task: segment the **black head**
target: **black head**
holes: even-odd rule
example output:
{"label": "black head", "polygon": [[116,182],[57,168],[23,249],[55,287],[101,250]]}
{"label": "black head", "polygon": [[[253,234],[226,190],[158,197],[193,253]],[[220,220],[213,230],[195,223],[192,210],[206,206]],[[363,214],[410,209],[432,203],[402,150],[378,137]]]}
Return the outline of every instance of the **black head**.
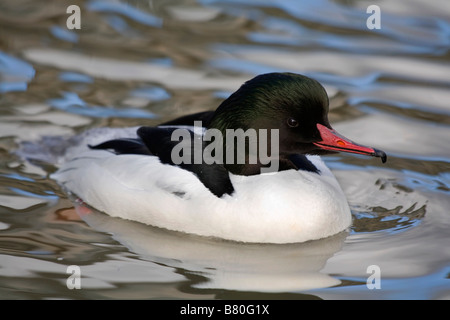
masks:
{"label": "black head", "polygon": [[328,117],[329,103],[327,93],[320,83],[315,80],[302,75],[290,73],[270,73],[257,76],[244,84],[218,107],[211,122],[209,127],[217,128],[223,132],[227,129],[241,129],[246,130],[250,128],[259,129],[279,129],[279,151],[281,155],[285,154],[310,153],[317,149],[313,142],[320,141],[321,137],[317,127],[318,123],[330,128]]}
{"label": "black head", "polygon": [[[315,80],[302,75],[290,73],[269,73],[260,75],[246,82],[217,108],[208,127],[220,129],[224,137],[227,129],[241,129],[246,130],[252,128],[256,130],[263,129],[277,129],[279,134],[278,147],[278,156],[281,162],[296,154],[322,154],[342,151],[381,157],[385,161],[386,155],[381,151],[356,144],[334,131],[328,121],[329,100],[326,91],[320,83]],[[227,169],[235,173],[244,173],[256,174],[255,166],[228,166]],[[270,150],[270,138],[267,143]]]}

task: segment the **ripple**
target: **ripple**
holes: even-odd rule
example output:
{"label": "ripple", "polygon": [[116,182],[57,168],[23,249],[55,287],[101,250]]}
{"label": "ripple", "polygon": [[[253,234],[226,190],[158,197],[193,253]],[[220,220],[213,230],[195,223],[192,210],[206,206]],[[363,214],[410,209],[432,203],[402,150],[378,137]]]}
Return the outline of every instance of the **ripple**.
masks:
{"label": "ripple", "polygon": [[[34,48],[25,50],[23,55],[33,62],[66,70],[76,70],[82,73],[95,77],[103,78],[116,81],[153,81],[161,84],[168,88],[181,89],[222,89],[236,90],[248,77],[229,78],[219,77],[214,78],[206,75],[205,71],[197,71],[149,63],[125,61],[98,57],[94,57],[67,51],[51,49]],[[74,93],[68,94],[75,99]]]}
{"label": "ripple", "polygon": [[124,16],[137,22],[144,25],[154,27],[161,27],[162,23],[162,19],[147,12],[145,12],[135,7],[128,3],[115,2],[105,1],[91,0],[93,1],[88,1],[86,6],[88,10],[119,14]]}
{"label": "ripple", "polygon": [[0,202],[2,207],[5,207],[17,210],[23,210],[31,208],[37,205],[43,204],[47,202],[45,199],[25,196],[7,195],[0,195]]}
{"label": "ripple", "polygon": [[95,106],[89,105],[79,98],[77,94],[70,92],[64,92],[62,98],[49,100],[48,102],[51,106],[71,113],[92,117],[119,117],[146,118],[153,118],[156,116],[149,112],[144,110],[132,109],[120,109],[109,107],[99,106]]}
{"label": "ripple", "polygon": [[0,51],[0,93],[3,93],[13,91],[24,91],[28,88],[28,83],[34,78],[35,72],[34,68],[29,64],[22,60]]}
{"label": "ripple", "polygon": [[57,38],[68,42],[75,43],[79,41],[79,37],[77,33],[75,32],[59,26],[53,26],[50,28],[50,32]]}

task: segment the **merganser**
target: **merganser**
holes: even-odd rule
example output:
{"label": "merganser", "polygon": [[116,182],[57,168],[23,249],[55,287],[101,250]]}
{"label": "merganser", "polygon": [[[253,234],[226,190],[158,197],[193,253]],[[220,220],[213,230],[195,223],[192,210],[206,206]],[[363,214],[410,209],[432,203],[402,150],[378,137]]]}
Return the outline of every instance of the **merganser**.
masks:
{"label": "merganser", "polygon": [[[269,73],[260,75],[246,82],[214,111],[207,111],[181,117],[155,127],[119,128],[103,128],[89,132],[79,139],[78,144],[67,150],[66,160],[52,177],[68,190],[96,209],[112,216],[136,221],[165,229],[241,242],[270,243],[295,243],[324,238],[346,230],[351,224],[351,212],[345,196],[337,180],[319,156],[339,151],[379,157],[385,162],[387,157],[383,151],[354,143],[333,130],[328,120],[329,103],[327,93],[320,83],[303,75],[291,73]],[[245,134],[244,141],[251,141],[242,148],[226,139],[215,144],[220,136],[228,138],[227,133],[238,131]],[[214,132],[214,138],[206,138],[207,132]],[[256,132],[256,140],[251,140],[250,132]],[[188,134],[174,136],[177,131]],[[211,157],[195,158],[199,154]],[[260,148],[252,148],[256,143]]]}

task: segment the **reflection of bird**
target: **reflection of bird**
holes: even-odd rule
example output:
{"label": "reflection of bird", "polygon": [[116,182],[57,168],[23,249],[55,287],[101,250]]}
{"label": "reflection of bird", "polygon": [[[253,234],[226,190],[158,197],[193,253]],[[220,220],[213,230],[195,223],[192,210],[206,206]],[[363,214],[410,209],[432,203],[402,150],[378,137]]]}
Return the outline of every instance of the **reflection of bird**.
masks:
{"label": "reflection of bird", "polygon": [[[151,274],[146,274],[145,281],[163,282],[188,281],[189,285],[196,288],[219,289],[265,292],[284,292],[304,290],[335,286],[341,283],[339,279],[322,272],[330,258],[340,251],[348,234],[344,232],[321,240],[281,245],[275,244],[260,244],[225,241],[164,230],[139,223],[111,217],[86,207],[77,200],[74,208],[87,224],[93,228],[109,235],[139,257],[137,261],[127,257],[124,262],[121,258],[104,262],[118,264],[116,263],[146,264],[147,269],[156,267],[158,272],[153,272],[153,280]],[[135,281],[136,274],[126,273],[127,268],[123,265],[121,279],[126,282],[129,276]],[[117,268],[114,269],[113,279],[117,281]],[[89,271],[85,271],[84,276],[89,277]],[[194,273],[196,277],[190,277]]]}
{"label": "reflection of bird", "polygon": [[[183,117],[156,127],[142,127],[121,137],[121,129],[104,129],[105,136],[90,139],[89,133],[81,143],[91,145],[89,149],[67,161],[53,177],[67,188],[92,206],[111,215],[173,230],[239,241],[280,243],[299,242],[327,237],[345,229],[351,224],[351,214],[345,197],[336,179],[320,159],[319,154],[341,151],[380,157],[385,161],[386,155],[381,151],[353,143],[333,130],[328,121],[328,97],[322,86],[316,81],[301,75],[286,73],[272,73],[258,76],[247,82],[220,105],[216,111],[199,113]],[[251,142],[240,148],[237,140],[233,147],[226,137],[230,133],[242,132]],[[203,130],[193,127],[195,121],[202,121]],[[196,159],[196,147],[200,149],[201,159]],[[256,141],[249,136],[249,132],[256,132]],[[206,137],[209,132],[214,132],[214,138]],[[221,144],[216,140],[223,136]],[[176,132],[178,139],[172,138]]]}

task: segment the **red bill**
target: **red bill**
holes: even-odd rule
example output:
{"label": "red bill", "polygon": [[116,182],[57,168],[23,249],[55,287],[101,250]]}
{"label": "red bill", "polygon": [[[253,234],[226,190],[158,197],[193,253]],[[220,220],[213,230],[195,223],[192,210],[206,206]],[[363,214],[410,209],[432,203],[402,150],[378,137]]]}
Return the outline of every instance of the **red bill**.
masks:
{"label": "red bill", "polygon": [[385,163],[387,158],[386,154],[383,151],[373,148],[357,144],[353,142],[347,138],[341,135],[334,130],[330,129],[323,125],[317,123],[317,127],[320,133],[322,140],[314,143],[314,144],[322,149],[327,150],[341,152],[345,152],[366,155],[377,157],[380,157],[383,163]]}

